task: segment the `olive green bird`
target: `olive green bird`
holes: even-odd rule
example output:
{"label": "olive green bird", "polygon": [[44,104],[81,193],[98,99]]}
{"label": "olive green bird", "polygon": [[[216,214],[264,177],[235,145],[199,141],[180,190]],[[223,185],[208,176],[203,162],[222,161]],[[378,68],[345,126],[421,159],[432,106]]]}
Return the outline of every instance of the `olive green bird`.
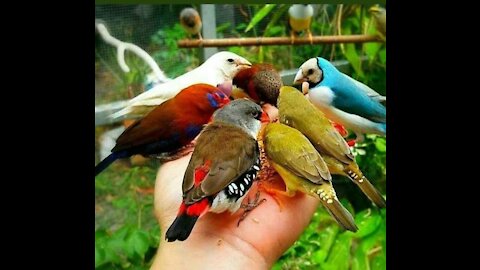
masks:
{"label": "olive green bird", "polygon": [[372,15],[375,25],[376,28],[382,39],[386,40],[386,9],[383,8],[377,5],[370,7],[369,11]]}
{"label": "olive green bird", "polygon": [[278,173],[282,178],[286,187],[286,192],[275,192],[281,193],[287,196],[294,196],[297,191],[319,198],[321,203],[340,226],[355,233],[358,229],[351,214],[339,201],[337,197],[331,180],[332,178],[328,168],[322,157],[311,143],[302,133],[295,129],[286,125],[279,123],[271,123],[266,126],[263,137],[265,152],[270,164]]}
{"label": "olive green bird", "polygon": [[350,148],[345,140],[320,110],[310,103],[304,95],[295,88],[288,86],[283,86],[280,90],[277,106],[279,110],[279,118],[280,122],[296,129],[304,135],[320,153],[328,167],[330,173],[349,177],[362,191],[369,199],[379,207],[386,207],[386,202],[382,195],[369,181],[363,174],[355,160]]}

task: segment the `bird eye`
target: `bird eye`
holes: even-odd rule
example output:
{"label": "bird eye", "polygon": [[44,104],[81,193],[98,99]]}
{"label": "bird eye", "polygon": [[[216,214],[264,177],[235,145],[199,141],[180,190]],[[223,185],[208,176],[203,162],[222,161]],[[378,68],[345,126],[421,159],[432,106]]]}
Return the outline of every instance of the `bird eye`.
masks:
{"label": "bird eye", "polygon": [[231,58],[230,57],[227,61],[231,63],[233,63],[235,61]]}
{"label": "bird eye", "polygon": [[310,75],[314,73],[314,70],[313,69],[309,69],[308,71],[308,75]]}

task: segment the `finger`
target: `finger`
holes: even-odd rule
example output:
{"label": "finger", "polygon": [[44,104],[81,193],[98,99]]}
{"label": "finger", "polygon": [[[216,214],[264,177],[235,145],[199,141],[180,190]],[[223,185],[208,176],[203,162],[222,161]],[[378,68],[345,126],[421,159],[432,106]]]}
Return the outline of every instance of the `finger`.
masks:
{"label": "finger", "polygon": [[268,103],[266,103],[262,105],[262,109],[267,113],[271,121],[273,121],[278,118],[278,109],[274,106]]}
{"label": "finger", "polygon": [[154,198],[154,211],[160,225],[163,230],[172,222],[176,215],[182,199],[182,185],[184,174],[189,162],[191,155],[191,153],[181,158],[162,164],[157,174],[155,185]]}

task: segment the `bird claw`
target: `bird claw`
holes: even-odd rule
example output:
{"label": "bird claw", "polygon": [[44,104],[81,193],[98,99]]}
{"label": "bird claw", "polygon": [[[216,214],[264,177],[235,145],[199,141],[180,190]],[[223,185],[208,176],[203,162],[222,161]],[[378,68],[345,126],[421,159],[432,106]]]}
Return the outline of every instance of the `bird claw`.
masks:
{"label": "bird claw", "polygon": [[266,201],[266,198],[259,200],[260,195],[260,191],[257,191],[255,198],[253,202],[250,202],[250,198],[248,198],[248,202],[246,204],[242,204],[241,207],[242,209],[243,207],[244,211],[242,215],[237,223],[237,227],[239,226],[241,222],[245,219],[249,212],[250,212],[262,203]]}
{"label": "bird claw", "polygon": [[311,32],[309,28],[307,31],[308,38],[310,42],[311,45],[313,45],[313,37]]}

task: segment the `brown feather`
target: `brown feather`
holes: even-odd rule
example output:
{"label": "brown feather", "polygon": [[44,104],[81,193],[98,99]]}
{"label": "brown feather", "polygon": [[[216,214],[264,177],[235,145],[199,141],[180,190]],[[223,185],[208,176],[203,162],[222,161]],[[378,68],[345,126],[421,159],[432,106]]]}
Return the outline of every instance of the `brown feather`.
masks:
{"label": "brown feather", "polygon": [[[213,122],[204,129],[197,140],[197,144],[184,176],[183,185],[184,201],[186,205],[194,203],[206,197],[211,196],[219,192],[235,180],[250,168],[251,168],[258,157],[258,148],[256,140],[240,128],[230,124],[219,122]],[[210,171],[199,186],[194,187],[194,175],[195,169],[203,165],[207,160],[211,161]]]}

